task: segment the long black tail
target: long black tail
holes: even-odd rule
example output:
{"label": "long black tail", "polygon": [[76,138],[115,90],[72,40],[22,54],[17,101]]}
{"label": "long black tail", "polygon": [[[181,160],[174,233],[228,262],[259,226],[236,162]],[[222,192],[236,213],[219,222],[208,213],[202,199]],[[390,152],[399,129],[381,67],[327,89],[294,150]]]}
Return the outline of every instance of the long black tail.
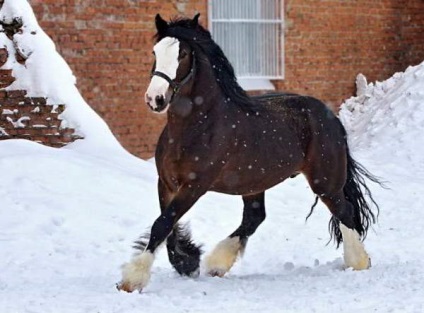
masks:
{"label": "long black tail", "polygon": [[[350,154],[348,147],[346,147],[347,161],[347,176],[345,185],[343,189],[346,200],[350,202],[354,209],[354,216],[355,228],[363,240],[365,239],[369,228],[371,224],[376,222],[379,214],[379,207],[372,195],[370,190],[366,184],[365,178],[385,188],[384,184],[380,180],[380,179],[373,175],[361,165],[361,164],[354,160]],[[339,226],[339,220],[333,216],[329,223],[329,231],[332,238],[336,242],[338,247],[342,241],[342,235]],[[367,203],[367,197],[369,200]]]}

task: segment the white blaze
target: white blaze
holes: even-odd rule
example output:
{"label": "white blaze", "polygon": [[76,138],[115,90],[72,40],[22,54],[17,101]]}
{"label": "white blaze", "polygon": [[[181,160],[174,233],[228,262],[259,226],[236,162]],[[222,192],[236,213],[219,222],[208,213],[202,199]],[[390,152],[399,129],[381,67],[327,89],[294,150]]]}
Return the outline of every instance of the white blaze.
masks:
{"label": "white blaze", "polygon": [[[179,63],[178,61],[179,49],[180,42],[176,38],[170,37],[165,37],[155,45],[153,49],[155,53],[156,59],[156,64],[155,71],[159,71],[167,75],[171,80],[175,79]],[[156,106],[155,98],[158,96],[166,97],[166,93],[169,87],[169,83],[165,79],[158,76],[153,76],[150,83],[145,96],[146,102],[148,104],[154,109]]]}

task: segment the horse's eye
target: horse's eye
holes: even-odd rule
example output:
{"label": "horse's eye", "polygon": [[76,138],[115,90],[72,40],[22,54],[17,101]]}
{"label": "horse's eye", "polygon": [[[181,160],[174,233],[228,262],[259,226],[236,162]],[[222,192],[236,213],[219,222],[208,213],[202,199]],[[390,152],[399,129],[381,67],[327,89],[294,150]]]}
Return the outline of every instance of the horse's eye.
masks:
{"label": "horse's eye", "polygon": [[180,59],[181,59],[187,56],[187,52],[185,50],[181,50],[180,55]]}

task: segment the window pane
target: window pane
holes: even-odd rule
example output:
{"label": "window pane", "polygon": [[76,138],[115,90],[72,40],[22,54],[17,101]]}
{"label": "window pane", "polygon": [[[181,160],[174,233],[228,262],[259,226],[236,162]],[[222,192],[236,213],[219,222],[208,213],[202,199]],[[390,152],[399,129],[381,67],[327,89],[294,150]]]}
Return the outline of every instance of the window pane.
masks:
{"label": "window pane", "polygon": [[282,78],[283,62],[283,45],[282,31],[283,21],[281,15],[281,5],[282,0],[210,0],[211,8],[211,29],[214,39],[221,47],[233,65],[238,77],[273,78]]}

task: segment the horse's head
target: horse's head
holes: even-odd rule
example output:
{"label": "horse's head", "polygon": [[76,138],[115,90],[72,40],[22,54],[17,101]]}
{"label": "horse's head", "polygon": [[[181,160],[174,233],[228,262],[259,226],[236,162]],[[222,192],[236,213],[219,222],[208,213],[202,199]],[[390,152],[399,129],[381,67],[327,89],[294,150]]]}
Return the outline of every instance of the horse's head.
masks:
{"label": "horse's head", "polygon": [[[160,37],[160,34],[164,34],[169,26],[167,22],[163,20],[159,14],[156,17],[156,27],[159,35],[158,38],[159,39],[153,49],[153,53],[155,56],[155,61],[152,70],[152,76],[151,81],[145,94],[145,100],[147,105],[155,112],[160,113],[164,113],[168,110],[169,106],[176,96],[188,93],[188,86],[192,84],[196,68],[196,63],[193,49],[185,42],[171,36],[166,36]],[[187,25],[194,28],[198,25],[198,21],[199,13],[192,20],[188,20]]]}

